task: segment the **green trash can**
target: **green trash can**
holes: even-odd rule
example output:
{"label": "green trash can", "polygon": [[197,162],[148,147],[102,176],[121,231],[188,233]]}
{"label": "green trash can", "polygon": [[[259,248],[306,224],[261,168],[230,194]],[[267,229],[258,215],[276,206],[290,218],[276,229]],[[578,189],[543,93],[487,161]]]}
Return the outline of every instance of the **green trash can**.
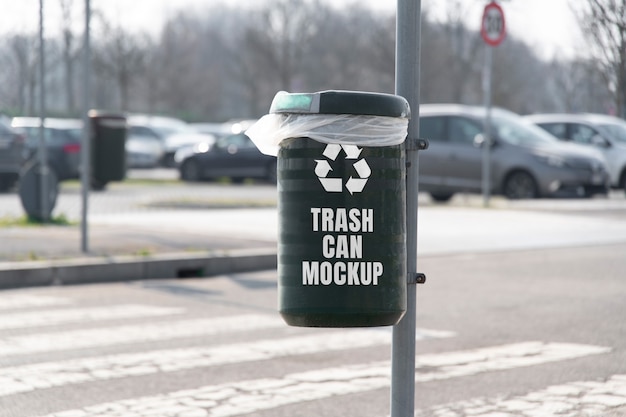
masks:
{"label": "green trash can", "polygon": [[124,179],[126,175],[126,153],[125,146],[127,134],[127,125],[125,115],[92,110],[88,113],[91,125],[91,184],[93,189],[104,189],[107,183],[113,181],[120,181]]}
{"label": "green trash can", "polygon": [[[284,136],[277,147],[278,208],[279,222],[278,249],[278,274],[279,312],[288,325],[311,327],[363,327],[392,325],[397,323],[406,311],[407,282],[406,261],[406,161],[403,143],[408,123],[409,107],[405,99],[394,95],[344,91],[326,91],[312,94],[277,93],[272,104],[269,117],[278,118],[274,123]],[[247,134],[257,136],[254,129]]]}

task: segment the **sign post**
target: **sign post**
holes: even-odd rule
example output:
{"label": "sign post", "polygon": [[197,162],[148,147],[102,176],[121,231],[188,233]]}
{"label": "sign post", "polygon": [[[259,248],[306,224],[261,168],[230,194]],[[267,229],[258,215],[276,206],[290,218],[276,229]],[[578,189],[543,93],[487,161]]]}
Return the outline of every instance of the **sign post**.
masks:
{"label": "sign post", "polygon": [[421,29],[421,0],[398,0],[396,18],[396,49],[395,88],[396,94],[404,97],[409,103],[412,114],[405,143],[407,167],[406,180],[406,214],[407,234],[406,238],[407,252],[407,304],[406,313],[400,322],[393,327],[392,343],[390,402],[390,417],[405,417],[414,415],[415,401],[415,357],[416,313],[416,283],[417,269],[418,197],[419,175],[418,153],[420,149],[419,130],[419,112]]}
{"label": "sign post", "polygon": [[46,115],[45,88],[45,50],[44,27],[44,0],[39,0],[39,6],[39,88],[40,92],[39,103],[39,140],[38,155],[39,165],[38,169],[39,173],[39,183],[38,188],[40,192],[39,199],[39,213],[36,215],[44,222],[49,222],[52,210],[55,207],[50,207],[51,203],[56,201],[56,196],[51,198],[51,190],[49,190],[50,182],[55,183],[57,179],[48,179],[52,175],[48,163],[47,148],[45,142],[45,119]]}
{"label": "sign post", "polygon": [[81,249],[83,253],[89,253],[88,220],[88,208],[90,181],[91,166],[90,162],[91,154],[91,144],[90,136],[91,132],[89,115],[90,99],[90,62],[91,58],[90,39],[90,27],[91,11],[90,0],[85,0],[85,16],[83,46],[83,112],[82,117],[83,123],[81,157],[81,235]]}
{"label": "sign post", "polygon": [[485,60],[482,86],[483,84],[484,103],[486,110],[486,115],[484,121],[483,144],[482,184],[483,204],[486,208],[489,204],[491,184],[491,165],[490,161],[491,145],[491,88],[492,82],[493,48],[499,45],[505,39],[505,22],[503,10],[494,0],[485,6],[482,17],[481,26],[481,35],[486,45],[485,56]]}

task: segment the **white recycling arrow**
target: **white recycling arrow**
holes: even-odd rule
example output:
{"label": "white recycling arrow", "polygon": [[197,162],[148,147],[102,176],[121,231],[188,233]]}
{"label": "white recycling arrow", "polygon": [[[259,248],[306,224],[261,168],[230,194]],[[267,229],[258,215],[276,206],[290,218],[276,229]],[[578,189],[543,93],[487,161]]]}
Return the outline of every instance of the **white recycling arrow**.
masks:
{"label": "white recycling arrow", "polygon": [[330,159],[334,161],[337,157],[342,149],[341,145],[337,144],[327,144],[323,153],[323,155]]}
{"label": "white recycling arrow", "polygon": [[[371,169],[367,163],[365,159],[362,159],[357,162],[353,164],[354,167],[360,178],[365,179],[369,178],[371,174]],[[359,150],[359,154],[360,152],[362,150]]]}
{"label": "white recycling arrow", "polygon": [[332,168],[327,160],[315,160],[316,164],[315,171],[316,175],[320,178],[325,178],[332,169]]}
{"label": "white recycling arrow", "polygon": [[318,178],[321,183],[324,189],[328,192],[342,192],[342,179],[340,178]]}
{"label": "white recycling arrow", "polygon": [[362,149],[361,149],[355,145],[341,145],[343,149],[346,154],[346,159],[357,159],[361,153]]}
{"label": "white recycling arrow", "polygon": [[361,192],[364,188],[367,182],[367,179],[356,178],[350,177],[346,183],[346,187],[350,194],[354,194],[356,192]]}
{"label": "white recycling arrow", "polygon": [[[333,169],[329,161],[335,161],[342,149],[346,155],[346,159],[358,159],[361,153],[362,149],[355,145],[326,144],[323,154],[328,160],[316,160],[315,173],[326,192],[343,192],[343,178],[326,178]],[[362,192],[371,174],[371,169],[364,158],[352,164],[359,178],[350,177],[346,182],[346,188],[351,194]]]}

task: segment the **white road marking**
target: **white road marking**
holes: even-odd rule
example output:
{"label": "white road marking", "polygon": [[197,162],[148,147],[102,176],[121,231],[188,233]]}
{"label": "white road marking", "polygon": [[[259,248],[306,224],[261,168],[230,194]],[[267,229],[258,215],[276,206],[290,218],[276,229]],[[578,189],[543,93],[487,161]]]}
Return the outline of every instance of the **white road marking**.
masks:
{"label": "white road marking", "polygon": [[72,303],[70,299],[59,297],[37,295],[19,294],[3,294],[0,298],[0,311],[9,310],[52,306],[67,305]]}
{"label": "white road marking", "polygon": [[49,326],[69,323],[82,322],[89,322],[101,320],[110,320],[162,316],[180,314],[184,313],[186,309],[180,308],[171,308],[141,305],[115,305],[110,306],[87,308],[79,308],[48,310],[41,310],[8,314],[4,314],[0,323],[0,330],[44,326]]}
{"label": "white road marking", "polygon": [[[280,357],[362,348],[391,343],[391,333],[386,331],[363,329],[313,335],[209,347],[161,350],[43,363],[0,369],[0,396],[4,396],[53,387],[97,381],[197,368],[273,359]],[[416,335],[419,340],[454,336],[452,332],[418,329]]]}
{"label": "white road marking", "polygon": [[[84,417],[104,417],[164,415],[171,417],[204,416],[209,417],[228,417],[251,413],[261,410],[267,410],[290,404],[367,391],[388,387],[390,383],[390,360],[365,364],[351,365],[287,375],[282,378],[266,378],[208,386],[166,394],[106,403],[88,407],[81,410],[72,410],[51,414],[45,417],[79,416]],[[530,342],[472,350],[420,356],[416,358],[416,381],[425,382],[541,364],[608,352],[609,348],[596,346],[537,342]]]}
{"label": "white road marking", "polygon": [[203,319],[182,320],[152,324],[131,325],[48,333],[41,333],[0,338],[0,357],[77,349],[111,346],[116,345],[160,341],[188,337],[202,336],[226,332],[233,332],[283,327],[284,323],[278,316],[251,315],[233,316]]}
{"label": "white road marking", "polygon": [[[617,408],[626,407],[626,375],[615,375],[603,381],[579,381],[560,385],[556,385],[521,396],[501,396],[494,398],[479,398],[433,407],[427,410],[418,410],[415,415],[419,417],[460,417],[471,416],[476,417],[499,416],[531,417],[542,416],[606,416],[608,412]],[[614,415],[626,415],[626,409],[621,409],[622,413]]]}

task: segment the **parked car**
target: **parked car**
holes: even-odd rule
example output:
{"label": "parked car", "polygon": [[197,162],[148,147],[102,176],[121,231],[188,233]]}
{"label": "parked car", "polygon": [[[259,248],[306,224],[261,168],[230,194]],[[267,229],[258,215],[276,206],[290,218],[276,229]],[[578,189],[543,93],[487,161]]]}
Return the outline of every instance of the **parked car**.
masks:
{"label": "parked car", "polygon": [[194,130],[200,133],[205,133],[213,135],[217,137],[240,133],[245,131],[258,121],[257,119],[234,119],[229,121],[221,123],[190,123],[189,126]]}
{"label": "parked car", "polygon": [[200,133],[193,129],[185,122],[179,119],[167,117],[148,115],[130,115],[127,119],[129,128],[128,133],[128,138],[133,142],[137,136],[143,137],[144,141],[148,138],[156,139],[161,143],[163,150],[160,162],[161,166],[171,167],[175,166],[174,156],[177,150],[186,146],[192,146],[201,142],[214,140],[214,136]]}
{"label": "parked car", "polygon": [[185,148],[192,149],[197,145],[201,143],[205,143],[211,145],[215,143],[216,138],[213,134],[197,133],[190,131],[187,132],[174,134],[167,137],[165,143],[165,148],[163,160],[163,165],[167,167],[177,167],[178,163],[175,156],[178,151]]}
{"label": "parked car", "polygon": [[190,123],[189,125],[191,129],[198,133],[209,134],[217,138],[229,135],[229,134],[238,133],[240,132],[233,132],[232,129],[231,124],[227,123]]}
{"label": "parked car", "polygon": [[193,150],[187,152],[180,160],[179,170],[181,179],[187,181],[196,181],[228,177],[236,182],[240,182],[247,178],[263,179],[276,183],[276,158],[261,153],[248,136],[244,132],[219,138],[214,143],[204,142],[196,145]]}
{"label": "parked car", "polygon": [[136,130],[131,134],[131,130],[130,128],[125,142],[126,158],[127,168],[153,168],[159,166],[163,160],[164,152],[164,146],[160,139],[152,135],[137,134]]}
{"label": "parked car", "polygon": [[[528,123],[520,116],[502,109],[493,109],[491,115],[491,194],[501,194],[510,199],[533,198],[566,195],[592,196],[597,193],[604,194],[608,193],[608,175],[606,163],[598,151],[578,145],[562,143],[541,129]],[[429,140],[430,146],[420,159],[420,190],[429,192],[435,201],[447,201],[457,192],[480,192],[482,188],[482,166],[484,139],[483,128],[486,108],[460,105],[427,105],[420,105],[420,136]]]}
{"label": "parked car", "polygon": [[0,117],[0,192],[4,192],[12,188],[18,182],[21,168],[26,159],[28,154],[25,145],[25,136],[11,127],[9,118]]}
{"label": "parked car", "polygon": [[593,147],[603,153],[608,165],[612,188],[621,189],[626,192],[626,121],[612,116],[596,114],[538,114],[526,116],[527,120],[542,128],[560,140],[576,143]]}
{"label": "parked car", "polygon": [[[48,164],[54,171],[59,181],[80,178],[80,162],[82,135],[82,121],[77,119],[45,118],[44,123],[44,142],[46,146]],[[40,117],[13,117],[12,122],[12,127],[23,133],[26,138],[26,146],[29,152],[29,158],[37,158],[37,154],[40,143]]]}

